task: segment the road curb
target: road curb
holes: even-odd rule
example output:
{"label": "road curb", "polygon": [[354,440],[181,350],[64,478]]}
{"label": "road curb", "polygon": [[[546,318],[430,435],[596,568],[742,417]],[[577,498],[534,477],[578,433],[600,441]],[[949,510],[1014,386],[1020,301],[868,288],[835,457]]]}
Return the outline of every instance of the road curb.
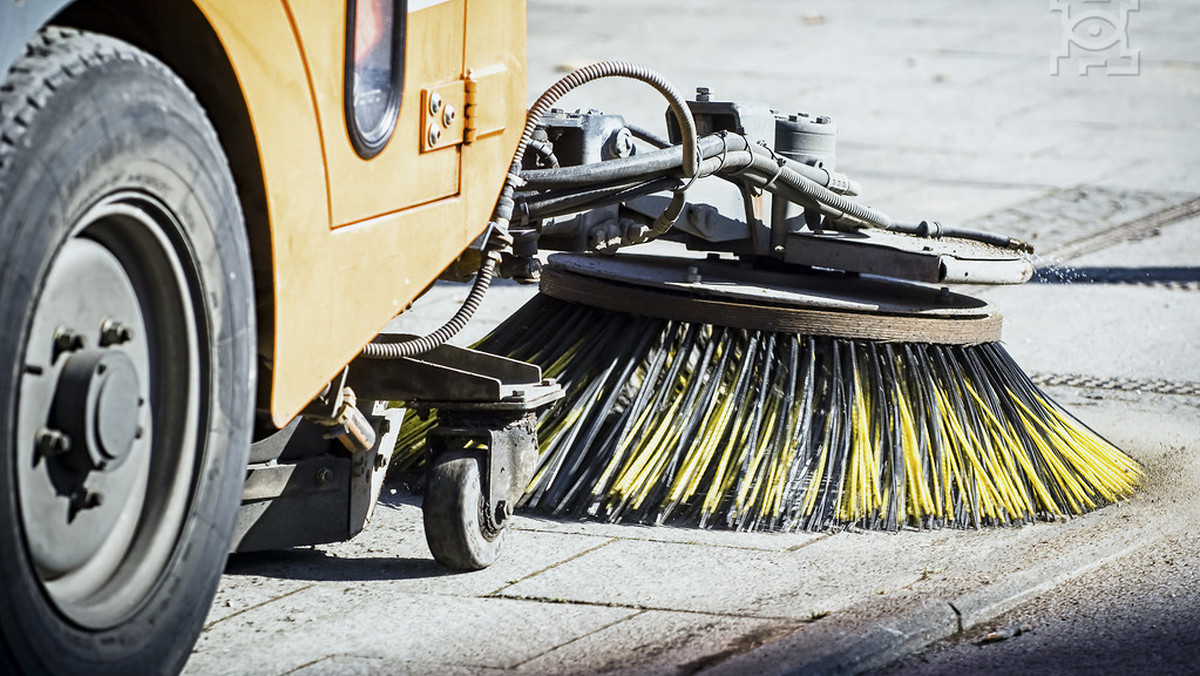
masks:
{"label": "road curb", "polygon": [[729,676],[745,674],[777,674],[781,676],[851,675],[882,667],[933,643],[978,626],[1053,588],[1156,541],[1156,536],[1143,535],[1114,549],[1101,542],[1083,552],[1057,557],[1011,575],[999,582],[988,584],[948,599],[924,599],[915,594],[908,596],[911,606],[899,612],[858,607],[839,612],[839,616],[818,621],[779,640],[730,659],[702,672],[706,676]]}

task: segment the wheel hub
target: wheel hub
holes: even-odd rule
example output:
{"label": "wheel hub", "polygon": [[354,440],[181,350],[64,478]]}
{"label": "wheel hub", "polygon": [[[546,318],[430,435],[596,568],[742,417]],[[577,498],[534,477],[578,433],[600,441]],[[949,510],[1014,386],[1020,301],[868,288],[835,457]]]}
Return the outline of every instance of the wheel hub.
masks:
{"label": "wheel hub", "polygon": [[71,355],[62,368],[56,389],[52,417],[53,425],[69,438],[68,448],[61,458],[71,467],[82,472],[115,470],[128,457],[139,434],[141,399],[137,369],[132,360],[122,351],[110,349],[86,349]]}
{"label": "wheel hub", "polygon": [[187,508],[201,410],[190,403],[198,400],[200,366],[188,272],[168,234],[171,214],[142,196],[121,193],[107,198],[87,212],[52,260],[29,330],[20,389],[17,471],[17,490],[23,531],[29,557],[45,591],[58,610],[82,627],[111,627],[133,612],[168,561]]}

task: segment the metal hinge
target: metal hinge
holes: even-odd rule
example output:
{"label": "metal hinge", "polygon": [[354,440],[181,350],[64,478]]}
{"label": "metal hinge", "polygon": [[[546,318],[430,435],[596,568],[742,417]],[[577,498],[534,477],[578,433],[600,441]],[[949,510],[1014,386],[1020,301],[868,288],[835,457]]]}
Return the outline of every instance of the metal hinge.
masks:
{"label": "metal hinge", "polygon": [[506,118],[504,88],[507,84],[507,69],[503,64],[483,69],[468,69],[465,76],[461,79],[422,89],[421,153],[474,142],[478,138],[505,130]]}
{"label": "metal hinge", "polygon": [[470,144],[476,139],[476,124],[478,100],[478,82],[474,77],[474,71],[468,68],[464,83],[464,144]]}

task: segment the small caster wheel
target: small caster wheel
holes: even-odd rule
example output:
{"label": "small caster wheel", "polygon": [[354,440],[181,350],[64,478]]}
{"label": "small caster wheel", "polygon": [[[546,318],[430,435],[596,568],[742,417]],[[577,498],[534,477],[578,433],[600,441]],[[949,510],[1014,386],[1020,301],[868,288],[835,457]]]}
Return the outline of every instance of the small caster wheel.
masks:
{"label": "small caster wheel", "polygon": [[482,491],[481,478],[481,459],[478,454],[460,450],[451,450],[437,456],[429,469],[428,481],[423,504],[423,517],[426,540],[435,559],[444,565],[461,570],[477,570],[485,568],[496,560],[505,539],[507,527],[492,528],[485,514],[487,504]]}

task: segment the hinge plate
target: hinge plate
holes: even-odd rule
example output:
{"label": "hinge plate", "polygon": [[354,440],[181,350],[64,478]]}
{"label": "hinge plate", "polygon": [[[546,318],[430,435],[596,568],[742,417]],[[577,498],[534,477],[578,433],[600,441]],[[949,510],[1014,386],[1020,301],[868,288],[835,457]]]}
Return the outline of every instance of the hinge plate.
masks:
{"label": "hinge plate", "polygon": [[506,128],[507,100],[505,93],[508,71],[506,66],[500,64],[481,69],[468,69],[465,78],[421,89],[422,120],[420,133],[421,153],[474,142],[478,138],[501,132]]}
{"label": "hinge plate", "polygon": [[461,79],[421,89],[421,111],[420,149],[422,153],[434,151],[463,144],[464,140],[466,97],[466,81]]}

